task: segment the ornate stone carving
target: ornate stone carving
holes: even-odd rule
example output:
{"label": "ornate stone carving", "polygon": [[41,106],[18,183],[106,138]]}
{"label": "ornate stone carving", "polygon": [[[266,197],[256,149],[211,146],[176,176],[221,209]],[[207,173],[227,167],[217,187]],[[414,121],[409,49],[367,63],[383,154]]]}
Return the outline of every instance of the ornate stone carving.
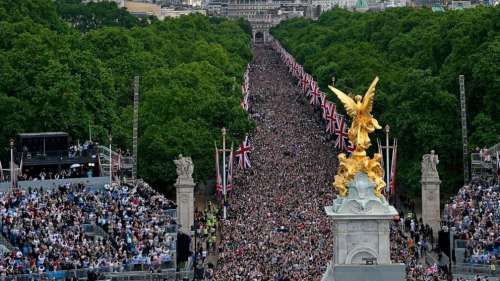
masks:
{"label": "ornate stone carving", "polygon": [[432,153],[423,155],[421,166],[422,178],[435,178],[439,179],[439,177],[437,169],[437,164],[439,164],[439,160],[438,156],[433,149],[431,152]]}
{"label": "ornate stone carving", "polygon": [[176,171],[178,176],[177,181],[178,184],[184,182],[189,183],[193,183],[193,179],[192,176],[194,168],[194,166],[191,157],[184,157],[180,154],[178,159],[173,161],[175,162],[176,167]]}

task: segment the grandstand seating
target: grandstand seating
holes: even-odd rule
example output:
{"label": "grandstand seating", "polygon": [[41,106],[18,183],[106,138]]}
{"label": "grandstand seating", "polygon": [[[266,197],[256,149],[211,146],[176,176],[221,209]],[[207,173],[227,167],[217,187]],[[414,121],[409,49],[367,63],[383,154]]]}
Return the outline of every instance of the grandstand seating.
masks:
{"label": "grandstand seating", "polygon": [[90,270],[95,270],[110,272],[137,271],[145,270],[155,271],[175,268],[176,240],[176,220],[175,203],[165,198],[143,182],[135,186],[114,184],[99,188],[69,183],[56,189],[48,190],[34,189],[0,193],[0,231],[4,239],[9,241],[5,244],[15,248],[0,256],[0,276],[30,276],[34,274],[48,274],[59,279],[78,272],[79,276]]}

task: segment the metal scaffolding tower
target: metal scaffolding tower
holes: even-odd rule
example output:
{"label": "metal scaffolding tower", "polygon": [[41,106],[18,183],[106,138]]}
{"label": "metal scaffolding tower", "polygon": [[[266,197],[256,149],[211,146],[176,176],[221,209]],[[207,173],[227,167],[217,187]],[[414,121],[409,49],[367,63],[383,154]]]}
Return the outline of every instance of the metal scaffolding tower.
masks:
{"label": "metal scaffolding tower", "polygon": [[465,92],[464,79],[464,75],[459,75],[460,96],[461,112],[462,137],[463,147],[463,158],[464,180],[464,184],[467,184],[469,181],[469,172],[468,155],[468,151],[467,128],[467,124],[466,101]]}
{"label": "metal scaffolding tower", "polygon": [[135,180],[137,179],[137,165],[138,143],[138,126],[139,104],[139,76],[135,76],[134,79],[134,93],[133,116],[133,160],[132,175],[132,179]]}

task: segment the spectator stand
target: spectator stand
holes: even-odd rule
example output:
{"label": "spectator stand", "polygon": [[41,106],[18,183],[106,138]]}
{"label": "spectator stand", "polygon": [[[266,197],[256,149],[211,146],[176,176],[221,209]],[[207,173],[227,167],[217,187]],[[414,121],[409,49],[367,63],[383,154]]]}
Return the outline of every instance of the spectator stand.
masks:
{"label": "spectator stand", "polygon": [[471,183],[460,188],[456,196],[452,197],[449,203],[445,205],[443,212],[443,222],[446,222],[446,227],[454,230],[454,240],[453,272],[464,274],[488,274],[491,276],[497,276],[496,267],[500,258],[500,228],[499,224],[500,220],[500,186],[490,181],[482,180],[475,178]]}
{"label": "spectator stand", "polygon": [[[81,278],[90,272],[113,273],[117,280],[133,280],[129,277],[147,273],[150,278],[165,276],[175,278],[176,233],[177,229],[175,223],[176,218],[175,203],[163,197],[143,182],[136,186],[114,184],[100,189],[86,186],[82,184],[74,185],[68,184],[48,191],[36,190],[18,190],[13,193],[0,193],[0,231],[9,251],[0,256],[0,275],[6,279],[29,280],[36,278],[63,279],[69,277]],[[40,219],[44,219],[45,223],[40,224]]]}
{"label": "spectator stand", "polygon": [[497,166],[496,152],[500,150],[500,143],[499,143],[489,148],[485,147],[481,149],[478,147],[476,148],[474,153],[471,153],[471,167],[472,179],[486,181],[490,183],[494,182],[497,177]]}

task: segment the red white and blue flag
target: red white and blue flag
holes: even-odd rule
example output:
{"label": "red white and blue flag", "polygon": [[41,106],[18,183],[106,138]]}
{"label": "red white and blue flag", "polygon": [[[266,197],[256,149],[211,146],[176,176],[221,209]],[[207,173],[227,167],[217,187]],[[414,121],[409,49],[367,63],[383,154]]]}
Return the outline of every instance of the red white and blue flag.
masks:
{"label": "red white and blue flag", "polygon": [[321,104],[322,114],[322,118],[325,120],[327,120],[327,116],[329,108],[329,103],[326,97],[326,94],[321,92],[320,95]]}
{"label": "red white and blue flag", "polygon": [[326,116],[327,124],[326,128],[326,132],[335,133],[335,130],[338,118],[336,110],[336,104],[334,103],[329,103],[329,107],[328,112]]}
{"label": "red white and blue flag", "polygon": [[310,100],[310,104],[315,105],[319,105],[320,103],[320,90],[317,84],[315,83],[311,83],[311,90],[309,91],[311,99]]}
{"label": "red white and blue flag", "polygon": [[396,175],[397,151],[397,140],[398,139],[394,140],[393,148],[391,165],[390,184],[390,194],[394,194],[395,190],[395,181]]}
{"label": "red white and blue flag", "polygon": [[500,177],[500,162],[499,151],[496,151],[496,169],[497,177]]}
{"label": "red white and blue flag", "polygon": [[215,155],[216,171],[216,196],[220,198],[222,194],[223,188],[222,183],[222,179],[220,171],[219,156],[219,151],[216,147],[215,151]]}
{"label": "red white and blue flag", "polygon": [[337,137],[337,139],[335,143],[335,148],[337,148],[339,152],[340,151],[344,151],[345,150],[345,146],[347,139],[347,134],[345,118],[341,115],[337,120],[337,127],[334,132]]}
{"label": "red white and blue flag", "polygon": [[348,156],[353,155],[351,154],[355,151],[356,147],[354,144],[352,144],[350,140],[348,140],[347,153]]}
{"label": "red white and blue flag", "polygon": [[240,145],[237,151],[236,152],[236,156],[238,159],[238,166],[242,169],[246,169],[251,168],[251,164],[249,158],[249,154],[251,150],[248,139],[248,136],[246,136],[245,139]]}
{"label": "red white and blue flag", "polygon": [[227,175],[226,179],[227,179],[226,191],[229,192],[233,190],[233,164],[234,160],[233,155],[233,150],[232,147],[228,158],[228,167],[226,168],[227,174],[225,175]]}

